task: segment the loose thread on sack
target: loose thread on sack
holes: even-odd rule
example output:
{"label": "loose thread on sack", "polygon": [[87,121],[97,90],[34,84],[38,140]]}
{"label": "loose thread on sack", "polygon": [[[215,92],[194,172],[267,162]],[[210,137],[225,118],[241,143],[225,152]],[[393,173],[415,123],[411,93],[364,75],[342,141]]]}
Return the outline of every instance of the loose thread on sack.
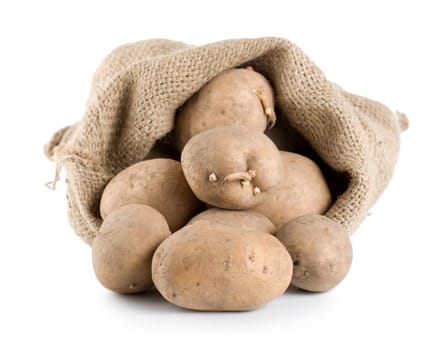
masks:
{"label": "loose thread on sack", "polygon": [[55,175],[53,180],[46,183],[45,186],[51,190],[55,190],[57,182],[60,180],[60,173],[62,169],[63,165],[57,161],[55,171]]}
{"label": "loose thread on sack", "polygon": [[60,173],[63,167],[63,161],[70,159],[81,159],[81,158],[75,155],[67,155],[60,158],[60,159],[56,161],[55,174],[54,178],[53,180],[46,183],[45,186],[51,190],[55,190],[57,182],[60,180]]}

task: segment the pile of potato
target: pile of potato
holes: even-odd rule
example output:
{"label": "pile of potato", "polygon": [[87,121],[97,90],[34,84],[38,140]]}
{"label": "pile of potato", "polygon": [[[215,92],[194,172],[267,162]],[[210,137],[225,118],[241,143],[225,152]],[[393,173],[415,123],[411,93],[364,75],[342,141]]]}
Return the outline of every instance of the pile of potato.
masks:
{"label": "pile of potato", "polygon": [[106,186],[101,197],[100,208],[103,223],[92,247],[93,267],[98,280],[107,288],[119,293],[137,293],[155,288],[170,302],[181,307],[196,310],[252,310],[283,294],[290,285],[309,291],[325,291],[334,287],[346,276],[352,262],[352,249],[349,237],[342,227],[323,215],[332,203],[332,196],[325,178],[319,166],[305,155],[278,150],[294,144],[294,136],[277,125],[274,107],[274,92],[268,80],[250,67],[227,70],[213,79],[192,96],[177,113],[170,144],[158,143],[144,160],[121,171]]}

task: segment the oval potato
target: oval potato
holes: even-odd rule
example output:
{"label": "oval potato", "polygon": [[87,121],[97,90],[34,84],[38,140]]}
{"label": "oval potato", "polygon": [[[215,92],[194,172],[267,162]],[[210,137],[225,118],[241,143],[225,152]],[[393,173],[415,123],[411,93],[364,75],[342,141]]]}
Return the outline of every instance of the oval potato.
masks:
{"label": "oval potato", "polygon": [[122,207],[108,215],[102,224],[97,235],[92,244],[92,257],[93,267],[97,278],[104,287],[119,293],[135,293],[145,291],[152,287],[151,266],[153,253],[160,243],[170,235],[170,230],[163,216],[156,210],[148,206],[135,204],[131,204]]}
{"label": "oval potato", "polygon": [[214,206],[226,209],[248,209],[253,207],[269,197],[279,186],[283,177],[283,163],[279,151],[271,140],[263,133],[241,127],[231,126],[223,127],[205,130],[191,138],[184,148],[181,157],[181,163],[184,174],[190,187],[198,198],[205,202]]}
{"label": "oval potato", "polygon": [[238,230],[228,226],[199,221],[176,232],[162,243],[154,254],[152,265],[152,277],[156,287],[166,300],[180,307],[194,310],[227,311],[249,310],[257,308],[282,294],[288,287],[291,280],[293,267],[291,259],[287,251],[275,237],[264,232]]}
{"label": "oval potato", "polygon": [[103,219],[111,212],[127,204],[141,204],[148,205],[159,211],[165,218],[172,232],[177,230],[186,224],[188,220],[200,210],[202,204],[195,196],[192,192],[185,179],[182,171],[180,162],[170,159],[157,158],[143,161],[134,164],[118,173],[106,186],[101,197],[100,208],[100,213]]}
{"label": "oval potato", "polygon": [[251,69],[236,68],[227,70],[219,74],[202,87],[197,93],[190,98],[176,115],[174,133],[176,148],[181,151],[186,143],[195,135],[207,129],[230,125],[253,129],[262,133],[267,127],[275,123],[274,96],[272,88],[268,80],[261,74]]}
{"label": "oval potato", "polygon": [[292,280],[292,285],[304,290],[316,292],[321,292],[329,290],[339,284],[347,274],[352,262],[352,246],[348,235],[341,225],[326,217],[321,215],[305,215],[292,220],[285,225],[276,233],[276,237],[282,242],[290,254],[294,264],[294,274]]}

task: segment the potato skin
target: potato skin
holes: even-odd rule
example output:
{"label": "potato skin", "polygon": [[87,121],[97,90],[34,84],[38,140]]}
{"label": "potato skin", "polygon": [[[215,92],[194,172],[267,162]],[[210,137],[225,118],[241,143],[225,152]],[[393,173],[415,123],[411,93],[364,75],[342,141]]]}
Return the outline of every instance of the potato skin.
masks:
{"label": "potato skin", "polygon": [[160,243],[170,235],[170,230],[163,216],[156,210],[148,206],[136,204],[130,204],[122,207],[112,212],[104,220],[92,245],[92,257],[93,267],[97,278],[104,287],[119,293],[135,293],[145,291],[152,287],[151,266],[153,253]]}
{"label": "potato skin", "polygon": [[290,256],[286,250],[276,238],[265,232],[238,230],[228,226],[199,221],[183,228],[164,241],[155,252],[152,264],[152,277],[156,287],[166,300],[180,307],[195,310],[224,311],[237,311],[254,309],[281,295],[289,286],[292,275],[293,266]]}
{"label": "potato skin", "polygon": [[177,230],[186,224],[188,220],[200,210],[202,204],[195,196],[192,192],[185,179],[182,171],[180,162],[175,160],[158,158],[139,162],[125,169],[116,175],[106,186],[101,197],[100,208],[100,213],[103,219],[111,212],[125,205],[134,203],[148,205],[159,211],[165,218],[172,232]]}
{"label": "potato skin", "polygon": [[274,112],[274,93],[268,80],[261,74],[249,69],[238,68],[224,71],[215,77],[190,98],[176,115],[174,133],[176,148],[181,151],[191,137],[207,129],[229,125],[241,126],[262,132],[268,127],[268,120],[263,106],[255,91],[261,91],[264,95],[266,106]]}
{"label": "potato skin", "polygon": [[294,264],[294,274],[292,280],[292,285],[301,289],[314,292],[321,292],[329,290],[339,284],[347,274],[352,262],[352,246],[348,235],[344,229],[338,224],[325,216],[319,215],[305,215],[292,220],[282,227],[275,235],[284,245],[290,254]]}
{"label": "potato skin", "polygon": [[239,230],[258,231],[266,232],[272,234],[277,230],[270,220],[261,214],[254,210],[249,209],[247,210],[230,210],[218,208],[210,208],[210,209],[203,211],[192,218],[188,223],[188,225],[203,220],[207,221],[212,224],[219,224],[233,227]]}
{"label": "potato skin", "polygon": [[283,164],[284,173],[282,183],[272,195],[254,208],[267,217],[279,228],[292,219],[307,214],[323,214],[328,210],[332,202],[330,190],[322,173],[317,164],[309,158],[295,153],[280,151]]}
{"label": "potato skin", "polygon": [[[280,184],[283,176],[283,164],[279,151],[270,139],[262,133],[253,130],[232,126],[228,126],[206,130],[191,138],[184,148],[181,157],[181,163],[184,174],[190,187],[197,197],[208,204],[225,209],[249,209],[260,203],[272,194]],[[225,182],[226,177],[232,174],[247,172],[254,169],[255,175],[247,186],[243,186],[240,180]],[[216,181],[210,181],[211,174],[215,175]],[[260,193],[255,193],[256,188],[260,189]]]}

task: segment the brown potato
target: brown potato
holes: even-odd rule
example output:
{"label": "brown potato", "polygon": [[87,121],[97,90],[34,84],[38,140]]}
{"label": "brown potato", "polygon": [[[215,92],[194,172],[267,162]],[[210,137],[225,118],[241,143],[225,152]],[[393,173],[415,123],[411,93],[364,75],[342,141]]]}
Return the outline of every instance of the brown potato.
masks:
{"label": "brown potato", "polygon": [[240,69],[229,69],[215,77],[191,97],[176,115],[174,132],[176,148],[181,151],[191,137],[207,129],[229,125],[240,126],[262,132],[269,126],[275,124],[274,99],[274,94],[269,82],[264,76],[250,69]]}
{"label": "brown potato", "polygon": [[331,194],[323,175],[317,164],[310,159],[299,154],[280,151],[283,162],[284,172],[282,183],[273,194],[254,208],[267,217],[279,228],[292,219],[307,214],[323,214],[328,210],[331,204]]}
{"label": "brown potato", "polygon": [[282,294],[288,287],[291,280],[293,267],[291,259],[287,251],[275,237],[265,232],[238,230],[227,225],[211,224],[205,221],[198,221],[179,230],[163,242],[155,252],[152,264],[152,277],[156,287],[166,300],[178,306],[195,310],[226,311],[249,310],[257,308]]}
{"label": "brown potato", "polygon": [[276,237],[282,242],[290,254],[294,264],[294,272],[292,280],[292,285],[301,289],[316,292],[321,292],[329,290],[339,284],[347,274],[352,262],[352,246],[348,235],[340,225],[324,216],[318,215],[306,215],[292,220],[285,225],[276,233]]}
{"label": "brown potato", "polygon": [[188,220],[200,210],[202,204],[194,195],[190,189],[185,179],[182,171],[180,162],[169,159],[163,159],[159,158],[140,162],[133,165],[125,169],[119,173],[108,183],[103,192],[100,204],[100,213],[103,219],[111,212],[125,205],[134,203],[148,205],[159,211],[166,219],[172,232],[177,230],[186,224]]}
{"label": "brown potato", "polygon": [[221,224],[233,227],[239,230],[260,231],[273,234],[276,229],[272,222],[264,216],[256,211],[250,209],[246,210],[230,210],[218,208],[211,208],[198,214],[189,221],[188,224],[192,224],[199,221],[204,220],[212,224]]}
{"label": "brown potato", "polygon": [[152,287],[151,266],[153,253],[160,243],[170,235],[170,230],[164,217],[156,210],[148,206],[136,204],[130,204],[122,207],[114,211],[104,220],[92,245],[92,257],[93,267],[97,278],[104,287],[119,293],[135,293],[145,291]]}
{"label": "brown potato", "polygon": [[232,126],[228,126],[206,130],[194,136],[186,145],[181,155],[181,163],[183,171],[189,185],[197,197],[203,201],[214,206],[227,209],[247,209],[255,206],[270,196],[280,184],[283,176],[283,165],[279,151],[269,138],[262,133],[253,130]]}

